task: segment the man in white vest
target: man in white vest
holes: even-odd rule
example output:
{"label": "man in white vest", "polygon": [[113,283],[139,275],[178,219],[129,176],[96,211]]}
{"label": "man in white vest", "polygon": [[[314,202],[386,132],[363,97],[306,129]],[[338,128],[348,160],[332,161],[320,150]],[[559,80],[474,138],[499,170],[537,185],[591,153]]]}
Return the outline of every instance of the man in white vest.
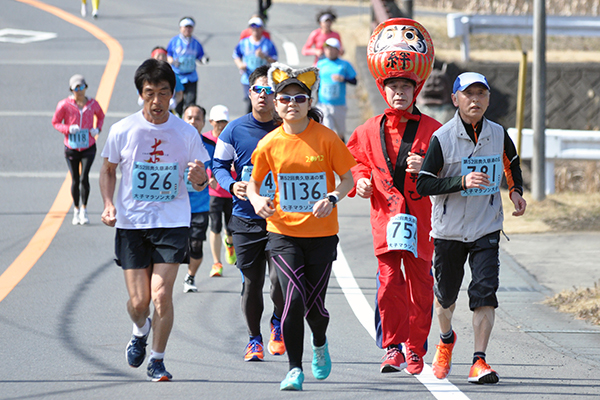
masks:
{"label": "man in white vest", "polygon": [[484,114],[489,105],[490,87],[485,76],[474,72],[467,72],[458,76],[453,86],[452,101],[458,109],[454,117],[439,129],[433,135],[418,178],[417,191],[421,196],[432,196],[432,232],[435,248],[434,269],[436,282],[434,287],[436,312],[441,332],[439,344],[432,365],[435,376],[440,379],[446,378],[450,372],[452,364],[452,353],[457,337],[452,328],[452,317],[464,273],[464,265],[468,257],[472,275],[468,291],[470,308],[473,312],[474,350],[473,362],[467,382],[483,384],[498,383],[499,375],[486,362],[486,352],[495,317],[495,309],[498,305],[496,294],[499,284],[499,242],[503,221],[503,210],[499,188],[504,170],[510,193],[510,198],[515,207],[514,216],[524,215],[526,203],[522,196],[522,176],[519,159],[514,144],[503,127],[485,118]]}

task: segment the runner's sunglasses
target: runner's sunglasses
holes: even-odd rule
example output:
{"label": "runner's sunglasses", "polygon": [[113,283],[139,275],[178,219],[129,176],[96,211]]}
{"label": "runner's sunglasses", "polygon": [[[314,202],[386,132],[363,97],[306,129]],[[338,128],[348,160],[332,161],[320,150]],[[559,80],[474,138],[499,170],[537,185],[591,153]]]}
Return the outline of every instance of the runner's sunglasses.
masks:
{"label": "runner's sunglasses", "polygon": [[84,85],[79,85],[73,89],[73,91],[78,92],[83,90],[87,87]]}
{"label": "runner's sunglasses", "polygon": [[274,93],[274,91],[272,87],[268,86],[253,85],[251,88],[251,90],[258,94],[261,94],[264,90],[266,95],[270,95]]}
{"label": "runner's sunglasses", "polygon": [[312,98],[309,95],[305,94],[300,94],[293,96],[289,95],[285,95],[281,94],[283,95],[279,95],[276,99],[283,104],[288,104],[293,100],[295,103],[300,104],[305,103],[308,99]]}

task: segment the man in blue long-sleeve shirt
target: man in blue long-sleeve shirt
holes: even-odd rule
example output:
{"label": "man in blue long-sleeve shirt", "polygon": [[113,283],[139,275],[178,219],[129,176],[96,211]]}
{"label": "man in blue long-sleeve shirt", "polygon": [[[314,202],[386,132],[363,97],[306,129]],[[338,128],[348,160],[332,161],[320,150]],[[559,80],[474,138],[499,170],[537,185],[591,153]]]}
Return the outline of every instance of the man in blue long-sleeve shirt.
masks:
{"label": "man in blue long-sleeve shirt", "polygon": [[[251,175],[252,167],[251,157],[259,140],[278,126],[277,122],[273,120],[274,112],[274,91],[268,84],[267,76],[268,66],[260,66],[249,77],[250,88],[248,94],[252,107],[251,112],[229,123],[218,139],[213,160],[213,173],[222,188],[228,188],[233,195],[233,211],[229,226],[232,233],[234,247],[237,255],[237,267],[241,270],[243,277],[241,307],[246,320],[250,340],[246,348],[245,361],[261,361],[264,356],[263,344],[260,326],[260,321],[264,307],[262,290],[264,285],[267,259],[265,249],[267,242],[266,220],[256,215],[252,206],[246,197],[246,187]],[[271,335],[268,347],[269,352],[274,355],[282,355],[286,352],[281,333],[280,321],[284,305],[284,300],[275,269],[270,267],[269,272],[271,283],[270,296],[274,304],[274,311],[271,320]],[[275,185],[271,177],[267,177],[264,181],[261,193],[274,195]],[[232,163],[237,174],[237,180],[232,177],[231,170]]]}

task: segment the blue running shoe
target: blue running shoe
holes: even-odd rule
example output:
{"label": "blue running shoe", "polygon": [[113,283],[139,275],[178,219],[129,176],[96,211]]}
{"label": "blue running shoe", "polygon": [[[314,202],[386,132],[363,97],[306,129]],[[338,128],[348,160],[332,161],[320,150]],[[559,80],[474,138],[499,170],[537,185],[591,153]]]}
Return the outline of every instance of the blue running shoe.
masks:
{"label": "blue running shoe", "polygon": [[[126,358],[129,365],[134,368],[138,368],[144,361],[146,354],[146,349],[147,341],[150,331],[148,334],[144,336],[140,337],[133,335],[126,348]],[[151,320],[149,317],[148,319],[151,325]]]}
{"label": "blue running shoe", "polygon": [[172,379],[172,375],[166,371],[163,360],[161,359],[151,359],[148,364],[147,371],[148,379],[154,382],[163,381],[168,381]]}
{"label": "blue running shoe", "polygon": [[313,343],[312,347],[313,351],[312,367],[312,371],[313,375],[316,379],[321,380],[326,379],[329,375],[331,371],[332,365],[328,349],[328,343],[326,342],[323,346],[315,347]]}
{"label": "blue running shoe", "polygon": [[303,372],[300,368],[296,367],[288,372],[285,378],[280,385],[280,390],[291,390],[302,391],[302,385],[304,380],[304,376]]}

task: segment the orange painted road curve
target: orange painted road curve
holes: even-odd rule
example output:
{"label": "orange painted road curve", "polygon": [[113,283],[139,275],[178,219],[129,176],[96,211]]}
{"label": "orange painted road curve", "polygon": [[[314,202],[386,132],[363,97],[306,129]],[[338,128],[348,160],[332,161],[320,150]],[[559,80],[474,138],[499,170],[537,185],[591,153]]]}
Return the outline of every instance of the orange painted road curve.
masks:
{"label": "orange painted road curve", "polygon": [[[0,302],[7,296],[32,268],[47,249],[57,233],[70,209],[72,202],[70,193],[71,177],[67,174],[54,202],[38,229],[26,247],[0,277]],[[86,21],[60,9],[35,0],[15,0],[32,6],[54,15],[66,21],[87,31],[105,44],[109,51],[109,58],[100,82],[96,97],[96,99],[106,114],[123,58],[123,50],[118,41],[96,26]]]}

